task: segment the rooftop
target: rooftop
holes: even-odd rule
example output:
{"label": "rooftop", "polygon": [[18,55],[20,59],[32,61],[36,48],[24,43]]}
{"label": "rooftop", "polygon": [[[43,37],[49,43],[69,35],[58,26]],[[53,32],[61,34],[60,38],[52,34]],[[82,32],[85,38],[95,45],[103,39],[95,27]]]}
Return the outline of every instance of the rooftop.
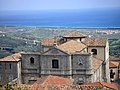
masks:
{"label": "rooftop", "polygon": [[46,38],[45,40],[44,38],[41,44],[45,46],[52,46],[56,41],[57,43],[57,39],[53,38]]}
{"label": "rooftop", "polygon": [[16,86],[15,84],[14,89],[17,90],[20,88],[26,90],[42,90],[40,89],[45,90],[91,90],[95,89],[96,90],[101,87],[103,88],[99,90],[118,90],[117,86],[114,84],[112,84],[104,82],[96,82],[87,84],[79,85],[75,85],[70,83],[69,85],[69,81],[71,81],[70,78],[68,82],[68,78],[64,78],[56,76],[48,76],[48,77],[45,82],[47,81],[49,82],[45,83],[43,81],[43,84],[35,83],[31,85],[21,84],[22,85],[18,85]]}
{"label": "rooftop", "polygon": [[106,46],[107,40],[106,38],[85,38],[84,41],[82,41],[85,45],[90,46]]}
{"label": "rooftop", "polygon": [[12,62],[10,61],[15,62],[16,62],[20,60],[21,60],[21,54],[20,53],[16,53],[11,55],[0,59],[0,62],[10,62],[8,61]]}
{"label": "rooftop", "polygon": [[74,54],[80,52],[85,48],[86,48],[86,45],[82,43],[77,41],[72,40],[70,41],[69,41],[57,47],[59,49],[65,52],[70,54]]}
{"label": "rooftop", "polygon": [[[90,87],[90,86],[101,86],[104,87],[105,89],[102,90],[118,90],[117,86],[115,84],[107,83],[106,82],[94,82],[94,83],[84,84],[80,86],[89,86]],[[105,88],[106,87],[106,88]]]}
{"label": "rooftop", "polygon": [[109,66],[109,68],[116,68],[120,65],[119,64],[118,62],[110,61]]}
{"label": "rooftop", "polygon": [[67,78],[65,78],[58,76],[54,76],[51,75],[47,76],[43,78],[38,79],[35,83],[36,84],[49,85],[71,85],[72,84],[72,80]]}
{"label": "rooftop", "polygon": [[46,38],[45,40],[44,38],[41,44],[41,45],[46,46],[52,46],[56,43],[58,45],[62,44],[63,42],[64,44],[64,40],[61,38]]}
{"label": "rooftop", "polygon": [[87,35],[77,32],[72,32],[68,34],[67,34],[64,36],[62,37],[69,38],[74,38],[83,37],[87,37]]}

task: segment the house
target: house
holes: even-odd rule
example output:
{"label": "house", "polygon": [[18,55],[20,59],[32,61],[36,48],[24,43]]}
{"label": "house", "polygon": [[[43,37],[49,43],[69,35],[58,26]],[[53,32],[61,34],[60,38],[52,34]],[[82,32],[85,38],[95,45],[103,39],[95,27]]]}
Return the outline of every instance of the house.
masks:
{"label": "house", "polygon": [[15,54],[8,56],[4,58],[0,59],[0,84],[4,85],[5,84],[9,82],[14,81],[19,84],[21,83],[21,54],[19,53],[15,53]]}
{"label": "house", "polygon": [[119,73],[120,68],[119,64],[120,66],[120,59],[119,58],[114,56],[110,56],[109,61],[110,59],[110,66],[109,64],[110,72],[110,78],[112,82],[115,81],[115,82],[120,80],[120,73],[119,75],[120,71]]}
{"label": "house", "polygon": [[109,65],[110,71],[110,76],[111,82],[118,81],[118,76],[119,64],[118,62],[110,61]]}

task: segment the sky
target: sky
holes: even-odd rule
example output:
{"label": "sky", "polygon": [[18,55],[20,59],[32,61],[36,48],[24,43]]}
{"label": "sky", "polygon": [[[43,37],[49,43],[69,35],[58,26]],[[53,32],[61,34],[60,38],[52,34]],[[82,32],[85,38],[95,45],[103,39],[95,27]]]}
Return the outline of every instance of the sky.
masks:
{"label": "sky", "polygon": [[68,9],[66,10],[77,9],[89,9],[93,8],[91,9],[100,8],[120,8],[120,0],[0,0],[0,11],[11,10],[59,10],[59,9],[63,10]]}

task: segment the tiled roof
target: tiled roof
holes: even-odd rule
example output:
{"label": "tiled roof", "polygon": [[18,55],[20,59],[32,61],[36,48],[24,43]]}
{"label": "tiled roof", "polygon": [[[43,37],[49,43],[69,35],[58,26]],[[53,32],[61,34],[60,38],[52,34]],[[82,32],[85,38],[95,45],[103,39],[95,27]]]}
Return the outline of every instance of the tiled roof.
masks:
{"label": "tiled roof", "polygon": [[0,62],[12,62],[10,61],[15,62],[21,60],[21,54],[20,53],[16,53],[14,54],[0,59]]}
{"label": "tiled roof", "polygon": [[67,42],[63,44],[62,44],[59,46],[57,48],[65,52],[70,54],[74,54],[80,52],[85,48],[86,48],[86,45],[82,43],[77,41],[72,40]]}
{"label": "tiled roof", "polygon": [[99,68],[102,63],[102,60],[95,58],[97,57],[92,57],[93,62],[92,63],[93,70],[95,71]]}
{"label": "tiled roof", "polygon": [[48,75],[42,84],[43,85],[71,85],[72,84],[72,80],[67,78],[64,78],[59,76],[55,76],[49,75],[49,77]]}
{"label": "tiled roof", "polygon": [[104,87],[100,90],[109,90],[113,89],[114,90],[118,90],[118,87],[117,89],[116,85],[104,82],[96,82],[87,84],[79,85],[75,85],[73,84],[73,80],[68,78],[64,78],[59,76],[52,76],[51,75],[44,77],[43,79],[43,76],[40,82],[39,81],[39,80],[33,84],[31,85],[22,84],[20,85],[15,85],[14,88],[15,90],[19,90],[17,89],[20,88],[24,90],[44,90],[42,89],[46,90],[50,90],[48,89],[53,90],[51,89],[58,90],[85,90],[83,89],[88,90],[92,90],[94,89],[92,88],[97,89],[97,87]]}
{"label": "tiled roof", "polygon": [[23,90],[93,90],[93,89],[97,90],[101,87],[103,87],[99,90],[118,90],[117,86],[114,84],[112,84],[104,82],[94,82],[94,83],[79,85],[72,85],[74,84],[70,85],[63,85],[65,84],[61,85],[62,84],[58,85],[55,84],[51,85],[52,84],[44,85],[38,84],[28,85],[24,84],[18,85],[14,85],[14,89],[17,90],[20,88]]}
{"label": "tiled roof", "polygon": [[106,46],[107,40],[106,38],[85,38],[84,41],[82,41],[85,45],[90,46]]}
{"label": "tiled roof", "polygon": [[62,39],[58,38],[46,38],[45,40],[44,38],[41,44],[41,45],[46,46],[53,46],[55,42],[57,45],[63,44],[61,43],[64,43],[64,40],[61,38]]}
{"label": "tiled roof", "polygon": [[78,37],[87,37],[87,35],[77,32],[72,32],[62,37],[66,37],[67,39],[67,37],[71,38],[75,37],[73,38]]}
{"label": "tiled roof", "polygon": [[[15,88],[15,90],[18,90],[19,87],[24,90],[28,90],[26,89],[31,90],[42,90],[42,87],[44,90],[48,90],[52,87],[53,89],[53,87],[58,88],[54,90],[60,90],[60,88],[61,87],[68,86],[72,85],[73,81],[72,79],[60,77],[61,76],[55,76],[49,75],[49,76],[38,78],[36,82],[34,84],[30,85],[23,84],[19,85],[18,84]],[[61,90],[65,90],[66,89],[61,89]]]}
{"label": "tiled roof", "polygon": [[37,78],[37,81],[33,84],[42,84],[48,76],[43,76],[45,77]]}
{"label": "tiled roof", "polygon": [[114,84],[103,82],[93,82],[95,83],[84,84],[80,86],[100,86],[105,87],[107,88],[103,90],[108,90],[113,89],[114,90],[118,90],[117,86]]}
{"label": "tiled roof", "polygon": [[118,62],[110,61],[109,66],[109,68],[116,68],[120,65],[119,64]]}
{"label": "tiled roof", "polygon": [[52,46],[56,41],[57,43],[57,39],[53,38],[46,38],[45,40],[44,38],[41,44],[45,46]]}

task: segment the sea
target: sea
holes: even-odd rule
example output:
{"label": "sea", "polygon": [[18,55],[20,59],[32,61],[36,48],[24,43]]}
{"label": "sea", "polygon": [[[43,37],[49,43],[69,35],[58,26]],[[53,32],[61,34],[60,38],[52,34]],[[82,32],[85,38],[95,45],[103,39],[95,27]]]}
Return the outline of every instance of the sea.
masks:
{"label": "sea", "polygon": [[120,9],[116,8],[118,9],[93,9],[75,10],[42,10],[20,11],[22,10],[14,11],[0,11],[0,26],[29,26],[46,27],[57,27],[74,28],[120,28]]}

